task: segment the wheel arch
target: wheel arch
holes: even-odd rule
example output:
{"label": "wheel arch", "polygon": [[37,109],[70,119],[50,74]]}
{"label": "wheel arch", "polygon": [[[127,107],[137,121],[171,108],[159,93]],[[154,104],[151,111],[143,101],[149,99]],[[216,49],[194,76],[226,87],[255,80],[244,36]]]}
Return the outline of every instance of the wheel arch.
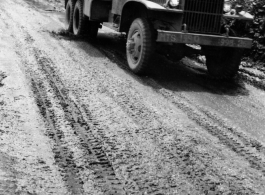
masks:
{"label": "wheel arch", "polygon": [[141,0],[126,0],[124,4],[123,3],[122,8],[123,10],[125,6],[128,6],[128,4],[139,4],[144,6],[145,8],[150,10],[159,9],[161,10],[162,9],[164,10],[165,8],[161,5],[157,3],[151,1]]}
{"label": "wheel arch", "polygon": [[128,1],[123,5],[121,13],[121,19],[119,32],[125,32],[127,33],[133,20],[137,18],[138,17],[146,17],[148,18],[149,9],[147,5],[142,1],[138,0],[140,1]]}

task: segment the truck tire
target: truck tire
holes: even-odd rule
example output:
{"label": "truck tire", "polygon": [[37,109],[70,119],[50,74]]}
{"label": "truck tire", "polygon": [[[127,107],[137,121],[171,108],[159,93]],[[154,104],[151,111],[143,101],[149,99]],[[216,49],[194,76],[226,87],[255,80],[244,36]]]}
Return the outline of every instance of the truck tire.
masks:
{"label": "truck tire", "polygon": [[73,18],[73,31],[74,35],[83,35],[85,33],[87,22],[87,20],[83,12],[83,0],[77,0],[77,1],[74,7]]}
{"label": "truck tire", "polygon": [[74,0],[68,0],[66,7],[65,18],[65,27],[67,31],[72,32],[73,32],[73,20],[74,4]]}
{"label": "truck tire", "polygon": [[244,49],[226,48],[220,48],[222,49],[215,48],[211,48],[211,51],[207,52],[206,53],[206,63],[207,69],[209,74],[216,79],[233,79],[236,75],[239,69],[240,64]]}
{"label": "truck tire", "polygon": [[141,74],[146,73],[147,70],[150,62],[151,57],[154,52],[155,43],[155,39],[154,38],[155,32],[152,25],[147,19],[143,18],[136,18],[132,23],[129,30],[127,39],[126,50],[127,60],[129,67],[133,72],[137,74]]}

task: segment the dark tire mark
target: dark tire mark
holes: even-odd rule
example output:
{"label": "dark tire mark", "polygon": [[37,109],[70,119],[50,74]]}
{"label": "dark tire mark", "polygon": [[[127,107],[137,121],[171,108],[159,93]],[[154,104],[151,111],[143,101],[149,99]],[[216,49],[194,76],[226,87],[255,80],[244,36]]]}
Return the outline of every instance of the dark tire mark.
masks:
{"label": "dark tire mark", "polygon": [[50,139],[54,141],[55,145],[53,149],[55,162],[61,169],[60,171],[67,185],[68,189],[73,194],[83,194],[82,186],[83,182],[78,176],[77,166],[74,161],[72,151],[71,153],[65,145],[63,139],[65,134],[57,128],[56,128],[58,124],[55,120],[55,114],[52,109],[52,106],[48,99],[45,96],[45,92],[43,91],[43,87],[41,83],[36,80],[35,81],[32,77],[31,82],[32,89],[35,95],[36,103],[40,110],[41,115],[43,116],[46,122],[47,128],[47,135]]}
{"label": "dark tire mark", "polygon": [[[222,143],[226,145],[232,150],[243,157],[248,160],[252,167],[259,170],[265,175],[265,163],[261,156],[263,155],[264,151],[264,146],[257,141],[247,137],[241,133],[240,133],[232,127],[226,125],[219,119],[214,116],[208,111],[204,109],[197,105],[201,110],[203,114],[202,114],[192,107],[194,107],[194,103],[191,107],[190,101],[185,98],[178,96],[178,95],[166,90],[159,90],[158,93],[162,94],[165,98],[169,99],[173,103],[179,108],[186,112],[189,117],[193,120],[199,125],[203,127],[211,134],[219,139]],[[257,153],[251,151],[251,147],[256,147]],[[260,155],[259,152],[263,152]],[[156,82],[152,82],[153,84]],[[206,116],[202,115],[205,114]]]}
{"label": "dark tire mark", "polygon": [[[102,143],[94,136],[93,132],[97,125],[96,123],[87,124],[81,112],[76,104],[68,98],[68,91],[67,91],[58,77],[55,71],[51,66],[52,63],[50,59],[46,58],[40,50],[34,48],[34,54],[39,66],[44,74],[47,76],[49,84],[52,88],[56,96],[59,100],[59,103],[64,111],[66,120],[69,122],[74,132],[78,137],[81,145],[84,151],[88,151],[86,158],[89,163],[89,169],[93,170],[97,180],[105,189],[107,193],[116,194],[125,194],[122,182],[120,182],[116,176],[111,164],[107,156],[102,147]],[[99,131],[103,131],[103,129],[99,129]]]}

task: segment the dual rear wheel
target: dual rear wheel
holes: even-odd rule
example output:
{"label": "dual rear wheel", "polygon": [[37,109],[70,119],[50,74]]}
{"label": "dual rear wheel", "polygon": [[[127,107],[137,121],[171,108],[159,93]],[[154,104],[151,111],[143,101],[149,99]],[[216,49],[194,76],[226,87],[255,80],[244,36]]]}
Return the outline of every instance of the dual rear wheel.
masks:
{"label": "dual rear wheel", "polygon": [[66,14],[65,16],[66,30],[73,33],[73,34],[78,36],[83,35],[87,35],[92,39],[96,38],[98,31],[99,26],[99,22],[95,21],[90,21],[88,17],[84,15],[83,8],[83,0],[68,0],[66,7]]}

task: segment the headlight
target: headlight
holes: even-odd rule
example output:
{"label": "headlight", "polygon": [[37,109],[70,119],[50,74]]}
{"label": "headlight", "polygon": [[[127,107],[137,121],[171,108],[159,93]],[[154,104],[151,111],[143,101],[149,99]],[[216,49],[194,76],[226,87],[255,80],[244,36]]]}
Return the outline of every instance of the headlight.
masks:
{"label": "headlight", "polygon": [[232,5],[230,1],[229,0],[225,0],[224,5],[223,11],[226,13],[230,12],[232,8]]}
{"label": "headlight", "polygon": [[170,0],[169,3],[170,6],[174,8],[178,6],[180,2],[179,0]]}

